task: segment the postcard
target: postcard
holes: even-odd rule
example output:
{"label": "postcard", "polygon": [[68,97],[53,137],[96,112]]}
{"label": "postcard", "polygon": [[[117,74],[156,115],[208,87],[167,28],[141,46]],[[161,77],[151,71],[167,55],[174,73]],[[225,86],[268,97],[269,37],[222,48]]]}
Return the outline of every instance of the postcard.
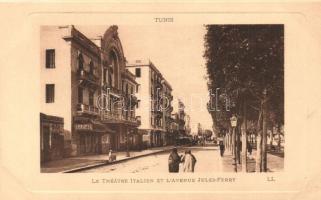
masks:
{"label": "postcard", "polygon": [[320,199],[320,113],[320,4],[294,3],[273,4],[253,3],[214,3],[186,4],[144,3],[135,5],[127,3],[98,3],[89,4],[64,3],[60,4],[1,4],[3,30],[1,34],[3,42],[1,65],[1,89],[3,96],[1,103],[1,198],[6,199],[151,199],[232,199],[298,199]]}

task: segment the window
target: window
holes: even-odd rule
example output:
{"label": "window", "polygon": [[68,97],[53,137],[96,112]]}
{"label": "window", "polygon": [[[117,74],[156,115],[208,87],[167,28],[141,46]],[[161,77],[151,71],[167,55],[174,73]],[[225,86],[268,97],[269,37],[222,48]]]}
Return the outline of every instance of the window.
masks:
{"label": "window", "polygon": [[82,104],[83,102],[83,88],[79,87],[78,88],[78,103]]}
{"label": "window", "polygon": [[107,70],[105,67],[103,70],[103,83],[105,84],[107,81]]}
{"label": "window", "polygon": [[55,49],[47,49],[46,52],[46,68],[55,68]]}
{"label": "window", "polygon": [[107,97],[105,95],[103,98],[103,109],[107,109]]}
{"label": "window", "polygon": [[130,94],[128,93],[129,91],[128,84],[126,84],[125,91],[126,94]]}
{"label": "window", "polygon": [[90,61],[89,68],[89,73],[93,75],[94,73],[94,65],[92,61]]}
{"label": "window", "polygon": [[52,103],[54,102],[54,98],[55,90],[54,92],[55,86],[54,84],[46,84],[46,103]]}
{"label": "window", "polygon": [[130,87],[130,94],[134,94],[133,87]]}
{"label": "window", "polygon": [[89,105],[92,106],[94,105],[94,92],[93,91],[89,91]]}
{"label": "window", "polygon": [[136,78],[137,77],[141,77],[141,69],[140,68],[136,68],[135,71]]}
{"label": "window", "polygon": [[80,54],[78,57],[78,67],[79,71],[83,70],[83,62],[84,64],[83,56]]}
{"label": "window", "polygon": [[108,75],[108,83],[109,87],[113,87],[113,78],[112,80],[113,75],[112,72],[109,72]]}
{"label": "window", "polygon": [[138,100],[136,106],[136,108],[139,108],[140,106],[140,100]]}
{"label": "window", "polygon": [[139,91],[140,85],[138,83],[136,86],[136,93],[140,92]]}

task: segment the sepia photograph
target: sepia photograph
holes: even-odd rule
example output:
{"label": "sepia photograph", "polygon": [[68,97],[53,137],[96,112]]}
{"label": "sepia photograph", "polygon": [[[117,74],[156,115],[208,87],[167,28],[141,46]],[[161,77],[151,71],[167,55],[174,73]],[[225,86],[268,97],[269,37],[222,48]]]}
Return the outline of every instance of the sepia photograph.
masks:
{"label": "sepia photograph", "polygon": [[58,2],[54,0],[50,3],[0,3],[1,44],[0,55],[0,111],[0,199],[24,200],[93,199],[137,199],[142,200],[179,199],[288,200],[297,199],[316,200],[321,198],[320,166],[321,112],[320,102],[321,70],[320,44],[321,26],[320,3],[262,2],[202,2],[168,3],[154,2],[137,3],[93,1]]}
{"label": "sepia photograph", "polygon": [[283,172],[285,139],[284,125],[284,26],[280,24],[254,25],[219,25],[212,24],[201,26],[177,26],[164,29],[153,26],[79,26],[73,25],[51,26],[40,26],[41,88],[40,139],[41,172],[46,173],[98,172],[105,173],[121,172],[128,173],[157,172],[161,173],[210,172]]}

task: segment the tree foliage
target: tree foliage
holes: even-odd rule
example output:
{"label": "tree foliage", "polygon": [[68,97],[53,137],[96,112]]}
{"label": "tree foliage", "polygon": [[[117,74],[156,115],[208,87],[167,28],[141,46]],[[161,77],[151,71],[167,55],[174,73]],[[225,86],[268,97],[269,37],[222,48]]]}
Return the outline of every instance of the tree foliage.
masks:
{"label": "tree foliage", "polygon": [[[248,109],[247,114],[247,119],[260,121],[260,114],[262,110],[262,103],[266,102],[269,106],[269,118],[272,123],[283,123],[284,109],[284,70],[283,66],[284,62],[283,25],[206,25],[207,32],[205,36],[205,55],[208,78],[208,90],[219,88],[227,92],[221,94],[217,103],[221,107],[220,111],[210,111],[215,126],[221,128],[226,128],[229,126],[228,122],[232,112],[236,113],[241,120],[245,100]],[[223,109],[227,98],[230,99],[232,107],[230,111]],[[263,93],[266,92],[266,97]]]}

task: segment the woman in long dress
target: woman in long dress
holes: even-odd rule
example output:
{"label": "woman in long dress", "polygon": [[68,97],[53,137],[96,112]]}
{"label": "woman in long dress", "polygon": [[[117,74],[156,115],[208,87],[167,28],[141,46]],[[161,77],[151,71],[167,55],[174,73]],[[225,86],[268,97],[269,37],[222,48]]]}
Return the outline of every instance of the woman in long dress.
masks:
{"label": "woman in long dress", "polygon": [[183,172],[194,172],[195,165],[196,163],[196,159],[194,155],[192,155],[190,150],[186,150],[185,153],[185,154],[182,159],[183,165]]}

